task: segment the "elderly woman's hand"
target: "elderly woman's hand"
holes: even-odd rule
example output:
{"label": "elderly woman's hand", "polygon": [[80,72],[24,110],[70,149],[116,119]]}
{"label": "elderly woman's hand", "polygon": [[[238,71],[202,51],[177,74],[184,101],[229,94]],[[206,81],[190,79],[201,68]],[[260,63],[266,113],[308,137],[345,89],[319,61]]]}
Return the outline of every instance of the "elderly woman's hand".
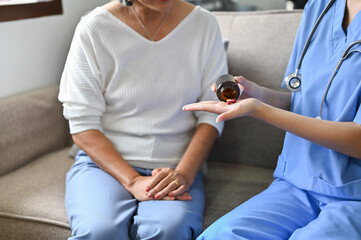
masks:
{"label": "elderly woman's hand", "polygon": [[175,196],[163,195],[160,197],[155,198],[151,197],[149,197],[149,192],[146,191],[147,186],[150,185],[153,180],[154,180],[152,176],[140,176],[140,175],[134,179],[133,180],[129,188],[126,189],[135,197],[133,198],[137,199],[139,201],[147,201],[156,199],[157,200],[189,200],[191,199],[188,193],[187,192],[183,192],[182,194]]}
{"label": "elderly woman's hand", "polygon": [[176,170],[169,168],[158,168],[153,170],[152,174],[153,178],[146,188],[147,193],[149,198],[162,199],[168,196],[175,199],[180,200],[191,200],[192,198],[188,193],[191,183],[186,180],[182,173]]}

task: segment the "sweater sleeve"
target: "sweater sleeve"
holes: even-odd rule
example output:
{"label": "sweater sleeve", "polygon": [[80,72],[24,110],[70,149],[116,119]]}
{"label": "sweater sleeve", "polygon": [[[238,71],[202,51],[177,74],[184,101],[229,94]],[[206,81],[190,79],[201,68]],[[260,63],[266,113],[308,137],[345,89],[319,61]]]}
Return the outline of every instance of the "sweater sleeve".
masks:
{"label": "sweater sleeve", "polygon": [[96,57],[94,53],[93,40],[87,30],[85,24],[81,22],[77,27],[73,39],[62,76],[60,84],[59,101],[63,103],[63,113],[65,118],[69,120],[70,130],[71,134],[93,129],[97,130],[101,130],[101,117],[105,110],[105,101],[103,95],[100,72]]}
{"label": "sweater sleeve", "polygon": [[[202,73],[203,71],[201,90],[201,94],[198,101],[207,101],[211,100],[218,101],[216,94],[211,91],[211,87],[216,81],[218,77],[228,72],[227,64],[226,55],[225,49],[223,44],[220,30],[218,24],[218,23],[212,14],[210,23],[208,27],[208,34],[206,34],[207,40],[205,46],[202,50],[203,52],[202,57],[203,55]],[[211,125],[215,127],[218,131],[220,136],[223,130],[224,122],[216,123],[216,119],[217,115],[213,113],[203,112],[195,112],[197,119],[198,119],[197,124],[206,123]]]}

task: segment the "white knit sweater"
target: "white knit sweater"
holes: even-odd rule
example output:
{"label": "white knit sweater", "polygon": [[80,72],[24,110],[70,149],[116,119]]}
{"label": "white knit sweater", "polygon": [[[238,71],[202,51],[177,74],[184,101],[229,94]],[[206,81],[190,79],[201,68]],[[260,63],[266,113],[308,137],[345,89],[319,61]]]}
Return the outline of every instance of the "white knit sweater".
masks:
{"label": "white knit sweater", "polygon": [[183,155],[194,132],[196,126],[201,123],[206,123],[216,127],[221,134],[223,125],[215,123],[216,115],[204,112],[184,112],[180,109],[186,104],[206,100],[216,100],[215,94],[210,91],[210,87],[219,76],[227,72],[226,58],[218,25],[212,14],[198,6],[170,33],[164,38],[157,42],[147,40],[104,8],[98,7],[80,21],[77,27],[63,73],[60,86],[59,100],[63,103],[65,118],[69,120],[71,134],[93,129],[102,131],[110,140],[126,160],[133,166],[146,168],[167,167],[175,167]]}

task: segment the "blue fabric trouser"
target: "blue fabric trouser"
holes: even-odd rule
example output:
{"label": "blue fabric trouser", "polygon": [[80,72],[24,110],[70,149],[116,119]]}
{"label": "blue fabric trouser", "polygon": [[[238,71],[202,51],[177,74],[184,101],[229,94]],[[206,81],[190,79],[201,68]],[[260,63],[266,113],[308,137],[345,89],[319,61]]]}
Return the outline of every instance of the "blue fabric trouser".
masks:
{"label": "blue fabric trouser", "polygon": [[209,240],[213,239],[232,240],[242,239],[263,240],[283,239],[302,240],[308,239],[327,240],[337,239],[342,240],[346,239],[351,240],[361,239],[361,201],[356,201],[334,198],[308,192],[299,189],[282,180],[275,180],[267,189],[233,210],[215,222],[200,235],[196,240]]}
{"label": "blue fabric trouser", "polygon": [[[66,208],[73,235],[70,239],[84,239],[88,240],[92,239],[99,240],[155,239],[160,240],[193,239],[197,237],[202,230],[202,225],[204,206],[204,189],[202,181],[202,173],[198,175],[189,192],[192,197],[192,201],[166,201],[156,200],[139,202],[116,180],[110,175],[99,168],[94,163],[83,151],[79,151],[74,164],[66,176],[66,194],[65,198]],[[135,168],[141,175],[151,175],[152,170]]]}

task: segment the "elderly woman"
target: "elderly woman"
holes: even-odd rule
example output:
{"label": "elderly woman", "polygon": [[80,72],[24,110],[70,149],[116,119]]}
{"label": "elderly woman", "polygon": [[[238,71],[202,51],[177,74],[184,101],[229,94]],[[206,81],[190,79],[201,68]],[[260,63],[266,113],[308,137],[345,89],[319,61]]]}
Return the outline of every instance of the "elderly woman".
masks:
{"label": "elderly woman", "polygon": [[201,169],[214,141],[221,132],[223,125],[215,123],[216,115],[212,113],[201,113],[183,112],[180,107],[190,102],[216,99],[215,95],[208,90],[217,77],[227,72],[226,58],[218,25],[215,19],[208,11],[180,0],[136,0],[123,2],[113,1],[94,10],[82,19],[76,29],[61,81],[59,99],[63,103],[64,115],[69,121],[70,129],[74,142],[81,148],[66,178],[66,208],[72,230],[73,239],[193,239],[199,235],[202,229],[204,194]]}

